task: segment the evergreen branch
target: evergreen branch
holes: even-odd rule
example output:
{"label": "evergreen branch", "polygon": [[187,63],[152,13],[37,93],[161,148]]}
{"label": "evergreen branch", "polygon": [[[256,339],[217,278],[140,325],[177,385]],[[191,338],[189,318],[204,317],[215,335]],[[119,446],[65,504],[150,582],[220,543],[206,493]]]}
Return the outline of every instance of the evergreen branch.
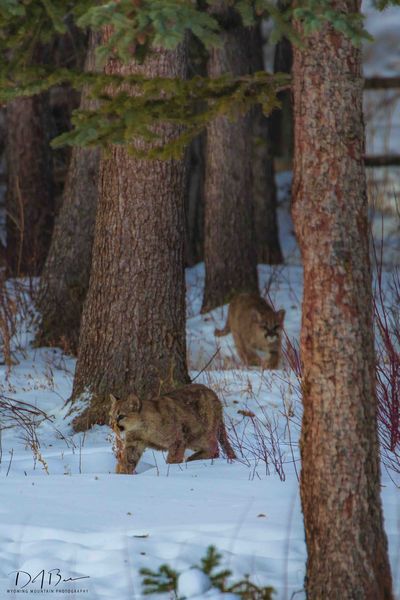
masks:
{"label": "evergreen branch", "polygon": [[400,6],[400,0],[373,0],[373,4],[377,9],[382,11],[383,10],[391,6]]}
{"label": "evergreen branch", "polygon": [[[223,75],[217,78],[195,77],[189,80],[166,78],[147,78],[141,75],[122,76],[93,73],[84,73],[67,69],[60,69],[53,73],[46,67],[26,69],[26,81],[9,80],[0,72],[0,101],[7,101],[17,96],[39,93],[54,85],[69,83],[76,88],[88,87],[92,96],[99,100],[99,107],[95,110],[78,110],[73,113],[72,121],[75,128],[52,141],[53,148],[67,145],[91,146],[98,145],[106,147],[110,144],[126,144],[130,153],[138,157],[159,158],[179,157],[190,140],[204,129],[210,121],[222,115],[233,120],[245,114],[256,104],[261,104],[266,115],[279,106],[277,93],[290,86],[290,75],[277,73],[273,75],[263,71],[244,76]],[[169,127],[167,136],[165,127]]]}
{"label": "evergreen branch", "polygon": [[[111,55],[124,61],[143,60],[156,45],[171,49],[184,40],[188,29],[207,47],[220,44],[221,24],[212,10],[199,9],[198,4],[189,0],[26,0],[22,3],[15,0],[0,0],[0,51],[10,59],[0,67],[0,102],[6,102],[19,96],[28,96],[42,92],[53,86],[68,83],[76,89],[88,88],[90,95],[101,102],[97,111],[76,111],[73,116],[74,129],[53,140],[53,147],[64,145],[101,146],[106,147],[112,144],[125,144],[130,152],[137,157],[160,158],[179,157],[190,140],[204,129],[209,122],[220,116],[233,120],[245,114],[256,104],[260,104],[266,116],[280,105],[276,94],[290,85],[289,77],[284,74],[272,75],[262,72],[240,77],[228,75],[213,79],[197,77],[187,81],[160,78],[150,79],[140,75],[122,77],[96,73],[86,73],[58,67],[54,64],[34,65],[35,49],[65,31],[65,24],[71,17],[80,28],[102,29],[105,24],[112,24],[113,32],[109,41],[99,48],[99,56],[104,61]],[[296,43],[302,43],[291,22],[294,17],[299,23],[306,36],[328,23],[358,44],[366,35],[361,15],[346,15],[332,10],[330,0],[300,0],[284,11],[279,11],[271,0],[230,0],[229,5],[246,25],[252,25],[261,17],[270,16],[275,20],[277,30],[291,38]],[[211,7],[215,0],[204,0]],[[236,18],[232,26],[238,26]]]}
{"label": "evergreen branch", "polygon": [[[102,64],[111,56],[126,62],[134,58],[142,63],[148,52],[158,48],[173,49],[184,40],[188,30],[207,48],[221,45],[221,26],[216,15],[209,11],[200,9],[192,0],[96,0],[26,0],[22,3],[17,0],[1,0],[0,5],[0,51],[3,56],[7,55],[14,72],[21,72],[31,59],[28,49],[36,35],[35,43],[48,43],[54,38],[67,30],[66,22],[73,21],[75,26],[84,30],[89,27],[99,31],[106,25],[112,25],[113,32],[109,40],[98,48],[97,54]],[[347,15],[332,9],[331,0],[298,0],[295,7],[288,6],[284,11],[279,11],[272,0],[229,0],[229,6],[238,16],[244,26],[254,26],[260,19],[270,17],[275,24],[273,39],[285,34],[293,43],[302,43],[291,23],[294,18],[301,22],[305,33],[309,34],[329,23],[356,43],[369,36],[363,28],[363,18],[360,14]],[[379,6],[384,7],[396,0],[379,0]]]}
{"label": "evergreen branch", "polygon": [[191,80],[165,79],[158,78],[141,81],[141,93],[131,95],[126,92],[126,79],[124,83],[124,91],[110,92],[110,87],[101,95],[97,87],[97,96],[100,100],[100,107],[94,111],[75,111],[72,118],[74,129],[56,138],[52,143],[54,148],[65,144],[88,146],[98,145],[106,147],[110,144],[124,144],[131,154],[140,158],[164,159],[180,157],[189,141],[206,127],[209,122],[218,117],[224,116],[233,121],[244,115],[256,104],[261,104],[266,115],[279,106],[277,92],[289,87],[289,78],[287,74],[272,75],[263,72],[240,77],[224,76],[214,79],[197,77]]}
{"label": "evergreen branch", "polygon": [[153,571],[147,568],[141,568],[140,573],[143,577],[142,583],[145,588],[144,593],[146,595],[157,593],[176,592],[177,588],[178,573],[167,565],[165,564],[160,566],[158,571]]}

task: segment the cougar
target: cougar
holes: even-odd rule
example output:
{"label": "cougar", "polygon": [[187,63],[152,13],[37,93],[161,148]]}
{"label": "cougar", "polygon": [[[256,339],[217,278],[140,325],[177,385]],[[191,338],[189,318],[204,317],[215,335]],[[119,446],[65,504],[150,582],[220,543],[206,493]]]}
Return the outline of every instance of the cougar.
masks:
{"label": "cougar", "polygon": [[244,364],[249,366],[253,365],[271,369],[278,369],[281,351],[281,341],[285,311],[281,310],[276,312],[263,298],[256,293],[242,293],[233,298],[229,306],[227,322],[223,330],[216,329],[214,333],[217,337],[226,335],[231,332],[239,357]]}
{"label": "cougar", "polygon": [[168,451],[167,463],[183,463],[185,449],[194,450],[194,454],[188,457],[186,461],[217,458],[219,454],[218,441],[229,459],[237,458],[229,442],[224,423],[222,405],[216,394],[204,385],[191,384],[160,396],[141,401],[133,392],[124,400],[120,400],[111,394],[110,424],[116,434],[117,473],[133,473],[145,448]]}

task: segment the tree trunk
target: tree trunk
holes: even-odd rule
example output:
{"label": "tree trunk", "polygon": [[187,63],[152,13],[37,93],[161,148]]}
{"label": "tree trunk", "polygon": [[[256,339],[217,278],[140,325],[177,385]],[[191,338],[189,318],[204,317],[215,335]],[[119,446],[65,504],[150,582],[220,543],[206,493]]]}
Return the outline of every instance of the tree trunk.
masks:
{"label": "tree trunk", "polygon": [[39,275],[47,255],[51,237],[54,213],[54,204],[52,174],[52,161],[48,135],[50,114],[47,93],[34,96],[18,98],[10,102],[7,107],[7,182],[6,205],[7,216],[6,221],[6,250],[8,271],[11,276]]}
{"label": "tree trunk", "polygon": [[[101,159],[98,209],[96,219],[92,268],[88,293],[83,312],[77,368],[74,382],[72,402],[82,397],[90,402],[81,416],[73,420],[76,431],[86,429],[94,423],[108,423],[109,393],[122,397],[133,390],[141,397],[148,397],[189,381],[186,364],[184,258],[184,208],[185,160],[140,160],[133,157],[122,146],[112,146],[108,155]],[[185,77],[186,49],[181,45],[176,51],[159,50],[146,58],[142,67],[133,61],[125,66],[114,60],[109,63],[107,69],[108,73],[129,74],[140,73],[150,77]],[[162,135],[174,135],[174,127],[162,129]]]}
{"label": "tree trunk", "polygon": [[[82,71],[84,67],[88,52],[88,40],[90,36],[86,31],[79,29],[70,17],[66,19],[67,33],[55,36],[49,44],[46,55],[51,56],[51,63],[57,68],[67,68]],[[72,129],[72,124],[71,120],[72,112],[80,106],[82,94],[69,83],[62,83],[49,89],[49,100],[52,118],[51,139]],[[53,175],[55,198],[55,221],[60,211],[63,201],[63,194],[71,160],[72,150],[69,145],[52,150],[53,164]]]}
{"label": "tree trunk", "polygon": [[192,141],[188,149],[188,169],[185,199],[186,231],[185,256],[185,262],[187,266],[192,267],[203,259],[204,225],[204,163],[205,135],[201,134]]}
{"label": "tree trunk", "polygon": [[[281,109],[273,111],[269,119],[269,123],[272,148],[272,152],[275,158],[276,165],[279,170],[292,170],[293,146],[294,142],[293,137],[293,113],[292,94],[290,90],[286,90],[278,93],[278,98],[281,103]],[[276,45],[274,59],[274,73],[281,72],[286,73],[290,73],[292,69],[293,55],[292,44],[287,38],[282,37]],[[292,2],[284,0],[278,0],[277,6],[282,12]]]}
{"label": "tree trunk", "polygon": [[[257,247],[258,262],[270,264],[278,264],[283,262],[283,257],[280,245],[277,216],[277,195],[275,179],[274,165],[271,150],[271,144],[268,118],[264,116],[260,106],[253,109],[253,158],[252,162],[253,174],[253,189],[254,217]],[[264,70],[262,47],[262,39],[260,30],[257,26],[252,33],[252,63],[254,72]]]}
{"label": "tree trunk", "polygon": [[[96,210],[100,153],[100,149],[73,147],[72,154],[64,190],[62,207],[56,220],[50,248],[43,272],[37,306],[42,314],[36,341],[37,345],[60,345],[64,350],[76,354],[78,345],[81,316],[89,282]],[[93,71],[95,67],[95,50],[97,43],[97,35],[92,34],[85,67],[86,71]],[[87,91],[83,91],[80,108],[87,110],[95,107],[95,101],[89,99]]]}
{"label": "tree trunk", "polygon": [[[188,162],[185,201],[186,229],[185,256],[185,264],[190,267],[196,264],[204,259],[204,191],[206,135],[205,131],[194,138],[189,145],[187,150],[188,156]],[[188,77],[207,76],[207,54],[205,49],[193,34],[189,33],[188,38]]]}
{"label": "tree trunk", "polygon": [[[304,40],[305,47],[294,49],[295,155],[293,216],[304,265],[304,293],[302,315],[301,350],[303,369],[303,398],[304,410],[301,441],[302,470],[301,479],[301,495],[308,553],[306,584],[307,596],[310,600],[323,598],[373,600],[392,598],[390,571],[380,498],[380,473],[376,415],[374,340],[372,322],[372,300],[368,242],[367,202],[364,163],[364,132],[362,112],[361,54],[349,40],[329,26]],[[353,0],[332,1],[333,8],[348,14],[358,10],[360,4]]]}
{"label": "tree trunk", "polygon": [[[252,115],[249,114],[233,122],[224,117],[217,118],[207,128],[206,170],[205,183],[205,218],[204,251],[206,276],[202,312],[206,312],[226,303],[238,292],[249,291],[258,291],[256,242],[253,215],[252,184]],[[251,31],[241,26],[228,24],[222,34],[222,46],[210,51],[208,74],[211,78],[229,72],[237,76],[251,72]]]}

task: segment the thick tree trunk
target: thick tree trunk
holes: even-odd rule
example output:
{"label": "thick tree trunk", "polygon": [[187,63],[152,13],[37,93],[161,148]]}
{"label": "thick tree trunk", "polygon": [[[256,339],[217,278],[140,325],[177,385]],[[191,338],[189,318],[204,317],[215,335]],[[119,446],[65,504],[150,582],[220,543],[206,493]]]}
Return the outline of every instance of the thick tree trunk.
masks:
{"label": "thick tree trunk", "polygon": [[[41,317],[36,343],[40,345],[57,345],[72,353],[77,353],[82,310],[89,283],[91,259],[98,191],[98,178],[100,155],[100,149],[73,147],[72,154],[64,190],[62,207],[56,221],[49,252],[42,275],[39,296],[37,302]],[[89,71],[95,70],[95,49],[98,36],[92,34],[85,69]],[[87,91],[83,91],[81,109],[91,109],[95,104],[94,100],[89,99]]]}
{"label": "thick tree trunk", "polygon": [[10,102],[7,107],[7,182],[6,205],[7,216],[6,221],[6,249],[8,272],[12,276],[31,275],[39,275],[47,255],[51,237],[54,214],[54,200],[52,174],[52,161],[49,143],[49,125],[50,113],[47,93],[29,97],[18,98]]}
{"label": "thick tree trunk", "polygon": [[[253,174],[253,189],[254,217],[257,247],[258,262],[270,264],[278,264],[283,262],[283,257],[280,245],[277,216],[277,196],[273,158],[271,151],[271,143],[268,118],[262,113],[261,107],[256,107],[253,112],[253,158],[252,162]],[[262,47],[262,39],[260,30],[257,26],[252,33],[252,65],[255,72],[264,70]]]}
{"label": "thick tree trunk", "polygon": [[[301,493],[308,553],[306,586],[308,599],[350,599],[375,600],[392,598],[390,572],[380,498],[380,475],[376,417],[374,341],[373,337],[371,279],[368,244],[367,202],[364,163],[364,131],[362,113],[362,81],[360,51],[345,37],[328,26],[304,41],[305,47],[294,50],[295,159],[293,216],[304,263],[304,289],[301,343],[304,411],[301,441],[302,468]],[[339,0],[331,3],[335,9],[348,13],[358,11],[359,5],[353,0]]]}
{"label": "thick tree trunk", "polygon": [[[206,312],[229,301],[236,293],[246,291],[258,291],[256,242],[254,225],[252,191],[252,116],[249,114],[232,123],[226,117],[219,117],[207,127],[207,137],[205,189],[205,228],[204,251],[206,276],[202,312]],[[251,69],[251,30],[242,27],[228,25],[222,36],[222,46],[210,51],[208,73],[211,78],[228,72],[238,75],[249,73]]]}
{"label": "thick tree trunk", "polygon": [[[108,421],[110,391],[119,398],[134,390],[140,397],[147,397],[189,381],[186,365],[185,326],[184,246],[184,201],[185,169],[183,160],[141,160],[134,158],[121,146],[115,146],[101,159],[99,195],[90,283],[83,313],[77,365],[72,400],[83,398],[89,401],[89,406],[74,422],[75,430],[85,429],[94,423],[104,423]],[[174,51],[159,50],[147,58],[141,67],[134,61],[124,66],[114,60],[107,67],[108,72],[124,74],[143,73],[147,76],[185,77],[186,50],[182,46]],[[165,135],[174,134],[170,127]]]}

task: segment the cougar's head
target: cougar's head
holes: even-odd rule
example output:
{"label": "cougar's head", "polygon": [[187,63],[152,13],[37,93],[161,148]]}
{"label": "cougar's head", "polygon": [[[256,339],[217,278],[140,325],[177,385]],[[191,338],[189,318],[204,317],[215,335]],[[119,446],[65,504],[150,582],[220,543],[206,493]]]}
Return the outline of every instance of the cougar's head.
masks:
{"label": "cougar's head", "polygon": [[128,397],[124,400],[119,399],[110,393],[111,404],[110,415],[110,423],[112,427],[117,429],[121,432],[126,431],[127,419],[131,422],[140,412],[142,407],[142,403],[136,394],[132,393],[127,396]]}
{"label": "cougar's head", "polygon": [[281,310],[277,311],[271,311],[266,315],[254,310],[254,315],[253,319],[258,329],[257,336],[260,340],[263,339],[263,344],[272,350],[279,347],[282,333],[285,313],[285,310]]}

